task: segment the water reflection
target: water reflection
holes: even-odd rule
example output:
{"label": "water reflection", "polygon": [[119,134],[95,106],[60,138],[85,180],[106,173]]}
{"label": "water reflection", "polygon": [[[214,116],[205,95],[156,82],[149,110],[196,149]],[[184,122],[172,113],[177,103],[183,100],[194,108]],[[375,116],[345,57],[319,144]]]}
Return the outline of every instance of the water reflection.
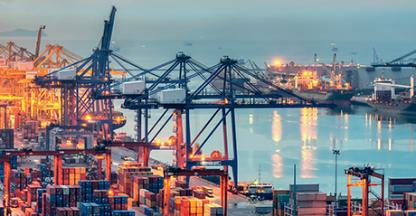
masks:
{"label": "water reflection", "polygon": [[277,144],[281,141],[282,135],[281,117],[277,111],[273,111],[272,126],[272,137],[273,141]]}
{"label": "water reflection", "polygon": [[283,171],[282,173],[283,167],[283,161],[282,157],[280,153],[280,146],[279,142],[281,141],[282,137],[282,126],[281,117],[278,112],[279,111],[273,111],[272,124],[272,139],[275,143],[275,152],[272,156],[273,170],[273,177],[277,178],[281,178],[283,175]]}
{"label": "water reflection", "polygon": [[275,178],[279,178],[283,177],[283,159],[281,155],[280,156],[280,152],[277,152],[272,155],[273,171],[273,177]]}
{"label": "water reflection", "polygon": [[318,113],[318,109],[316,108],[302,108],[301,110],[300,129],[300,133],[303,146],[307,146],[316,144],[317,134],[317,127]]}
{"label": "water reflection", "polygon": [[411,152],[415,151],[414,150],[414,140],[415,132],[414,127],[415,126],[411,125],[410,130],[411,137],[409,141],[408,150]]}
{"label": "water reflection", "polygon": [[382,151],[380,150],[387,149],[388,151],[392,151],[394,147],[393,132],[394,125],[398,122],[396,122],[398,116],[395,117],[382,115],[375,113],[367,113],[365,114],[366,118],[365,123],[371,125],[371,122],[375,121],[377,125],[376,130],[376,147],[377,151]]}
{"label": "water reflection", "polygon": [[317,137],[318,117],[318,108],[301,108],[300,125],[300,134],[302,142],[301,155],[301,178],[314,178],[316,169],[315,152],[317,148],[316,144],[318,136]]}
{"label": "water reflection", "polygon": [[250,126],[249,131],[250,133],[254,133],[253,127],[252,127],[254,123],[254,115],[250,113],[248,117],[248,122]]}
{"label": "water reflection", "polygon": [[[415,134],[414,125],[412,125],[416,123],[416,117],[407,115],[395,115],[384,113],[377,113],[373,112],[364,114],[371,119],[377,120],[377,150],[383,149],[383,143],[386,143],[388,151],[393,151],[395,147],[395,136],[394,131],[395,126],[402,124],[409,124],[409,130],[406,134],[410,136],[405,138],[408,140],[408,146],[407,150],[413,153],[414,149],[414,136]],[[368,120],[366,118],[366,125]],[[397,136],[396,139],[397,141]]]}

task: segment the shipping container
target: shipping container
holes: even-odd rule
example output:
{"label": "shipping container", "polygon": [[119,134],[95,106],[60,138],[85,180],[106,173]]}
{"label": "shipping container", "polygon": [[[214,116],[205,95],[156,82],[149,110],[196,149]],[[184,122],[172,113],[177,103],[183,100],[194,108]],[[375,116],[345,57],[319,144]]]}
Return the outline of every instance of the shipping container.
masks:
{"label": "shipping container", "polygon": [[401,210],[386,210],[386,216],[404,216],[404,212]]}
{"label": "shipping container", "polygon": [[115,210],[113,211],[112,212],[112,216],[135,216],[135,212],[134,211],[126,210]]}
{"label": "shipping container", "polygon": [[14,148],[14,129],[0,129],[0,149],[9,149]]}
{"label": "shipping container", "polygon": [[98,204],[94,203],[79,203],[78,207],[80,212],[80,216],[100,216],[100,206]]}
{"label": "shipping container", "polygon": [[124,82],[122,85],[122,94],[127,95],[133,95],[142,94],[146,87],[146,84],[144,80],[135,80],[137,81]]}
{"label": "shipping container", "polygon": [[204,204],[203,215],[206,216],[220,216],[224,215],[223,209],[222,206],[221,206],[217,204],[206,204],[205,206]]}
{"label": "shipping container", "polygon": [[75,80],[76,72],[75,70],[71,69],[63,69],[65,70],[61,70],[55,73],[55,75],[58,81],[59,80],[63,81],[66,80]]}
{"label": "shipping container", "polygon": [[63,167],[62,173],[63,171],[63,184],[66,185],[78,185],[78,182],[81,180],[86,180],[86,167]]}
{"label": "shipping container", "polygon": [[78,183],[80,187],[80,198],[81,202],[85,202],[87,203],[94,202],[94,191],[97,190],[109,190],[110,188],[110,182],[106,180],[80,180]]}
{"label": "shipping container", "polygon": [[109,198],[109,202],[112,210],[127,210],[128,200],[128,196],[126,195],[119,195],[117,196],[110,196]]}
{"label": "shipping container", "polygon": [[181,88],[177,88],[175,89],[168,89],[160,91],[159,96],[160,103],[165,104],[178,104],[185,103],[186,94],[186,90]]}

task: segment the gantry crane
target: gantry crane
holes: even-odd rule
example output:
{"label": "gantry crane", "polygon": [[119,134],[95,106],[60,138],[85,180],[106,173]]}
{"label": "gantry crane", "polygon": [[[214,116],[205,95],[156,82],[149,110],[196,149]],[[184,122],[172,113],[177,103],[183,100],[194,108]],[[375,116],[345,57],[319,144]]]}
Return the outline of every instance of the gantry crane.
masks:
{"label": "gantry crane", "polygon": [[[376,204],[380,204],[378,213],[375,209],[375,213],[378,215],[384,215],[384,174],[378,170],[372,167],[367,166],[365,167],[351,167],[345,170],[345,173],[348,177],[347,190],[348,188],[347,197],[347,210],[348,216],[354,215],[351,209],[351,187],[362,187],[362,209],[361,216],[369,216],[369,197],[370,193],[374,195],[377,200]],[[376,194],[375,192],[371,190],[371,187],[375,187],[380,185],[380,194]],[[354,182],[352,181],[352,177],[356,177],[360,180]],[[374,182],[371,177],[375,178],[379,180],[379,182]]]}
{"label": "gantry crane", "polygon": [[[123,108],[139,110],[139,125],[143,126],[136,130],[141,132],[144,127],[144,137],[138,136],[141,141],[148,144],[152,142],[166,125],[170,119],[175,119],[176,128],[175,141],[177,167],[190,169],[195,166],[223,166],[226,170],[230,165],[233,169],[233,178],[237,184],[237,141],[235,115],[235,109],[242,108],[281,108],[318,106],[311,101],[307,101],[273,84],[249,69],[241,65],[235,60],[225,57],[217,64],[209,68],[182,53],[178,53],[174,59],[151,69],[146,69],[129,62],[124,58],[116,54],[110,55],[119,62],[123,61],[136,69],[143,71],[127,79],[116,83],[111,87],[116,87],[124,82],[141,78],[146,84],[146,88],[137,95],[109,94],[102,92],[96,92],[95,97],[125,98]],[[191,132],[191,111],[197,109],[214,110],[213,114],[202,128],[192,137]],[[166,103],[154,99],[157,94],[173,88],[183,89],[185,93],[184,100],[178,103]],[[208,156],[202,155],[202,149],[207,143],[221,125],[223,140],[222,151],[215,150]],[[162,115],[157,119],[156,123],[150,130],[147,121],[148,109],[161,108],[165,109]],[[149,151],[145,149],[139,153],[138,158],[142,158],[145,165],[148,160]],[[149,139],[149,135],[164,116],[165,120],[159,130]],[[142,109],[144,112],[145,123],[141,124]],[[260,84],[254,85],[250,80],[255,80]],[[233,156],[229,157],[229,148]],[[169,115],[167,110],[173,110]]]}
{"label": "gantry crane", "polygon": [[220,189],[221,205],[223,208],[224,216],[227,216],[228,200],[227,196],[228,190],[227,191],[228,185],[228,174],[226,170],[214,169],[192,169],[192,170],[173,167],[168,167],[164,172],[164,182],[163,205],[163,216],[167,216],[171,215],[170,212],[170,197],[171,183],[172,177],[179,177],[184,176],[188,177],[195,176],[220,176]]}
{"label": "gantry crane", "polygon": [[7,60],[7,64],[11,64],[12,62],[21,61],[29,61],[34,59],[35,58],[35,54],[32,53],[25,48],[19,46],[15,43],[11,41],[10,41],[6,43]]}
{"label": "gantry crane", "polygon": [[37,76],[35,79],[36,84],[48,88],[59,88],[61,91],[61,104],[62,108],[60,125],[69,128],[78,129],[82,128],[100,132],[103,140],[109,140],[112,138],[114,126],[118,127],[124,125],[125,121],[121,125],[113,124],[113,105],[111,99],[96,99],[92,97],[92,92],[101,91],[110,92],[110,85],[112,81],[109,66],[109,56],[111,52],[110,46],[115,17],[116,9],[114,6],[111,11],[109,19],[105,21],[103,34],[101,38],[100,46],[96,48],[91,56],[68,65],[60,69],[43,76]]}

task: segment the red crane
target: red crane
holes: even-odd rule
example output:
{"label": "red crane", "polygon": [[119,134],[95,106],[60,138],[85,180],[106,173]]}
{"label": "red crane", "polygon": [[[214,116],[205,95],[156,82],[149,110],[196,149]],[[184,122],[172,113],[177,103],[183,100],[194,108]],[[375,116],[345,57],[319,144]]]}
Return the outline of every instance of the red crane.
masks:
{"label": "red crane", "polygon": [[[362,216],[368,216],[369,204],[369,193],[371,193],[376,196],[376,197],[380,202],[381,215],[384,215],[384,174],[377,172],[375,168],[367,166],[368,167],[351,167],[345,170],[345,173],[348,177],[348,185],[347,183],[348,192],[347,196],[348,201],[347,206],[347,215],[350,216],[352,215],[351,208],[351,187],[362,187]],[[377,195],[370,190],[370,187],[375,187],[380,185],[380,196]],[[371,181],[371,177],[381,180],[378,184]],[[352,177],[358,178],[359,180],[352,182]]]}
{"label": "red crane", "polygon": [[176,177],[183,176],[187,177],[196,176],[219,176],[220,178],[221,200],[221,204],[223,208],[224,216],[227,216],[227,211],[228,199],[227,195],[228,179],[228,174],[227,170],[213,169],[186,169],[176,168],[170,167],[165,170],[164,175],[164,185],[163,212],[163,216],[167,216],[171,215],[170,212],[170,197],[171,181],[171,177],[176,176]]}

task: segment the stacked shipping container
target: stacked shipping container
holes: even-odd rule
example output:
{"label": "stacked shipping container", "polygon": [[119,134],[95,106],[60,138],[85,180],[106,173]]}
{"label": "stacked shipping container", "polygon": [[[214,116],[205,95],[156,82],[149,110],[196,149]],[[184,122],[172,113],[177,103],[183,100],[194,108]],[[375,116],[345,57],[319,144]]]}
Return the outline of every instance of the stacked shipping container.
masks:
{"label": "stacked shipping container", "polygon": [[392,202],[403,205],[404,203],[404,193],[416,192],[416,178],[389,178],[388,181],[389,186],[388,187],[388,197],[390,202]]}
{"label": "stacked shipping container", "polygon": [[46,189],[46,193],[43,194],[42,199],[42,206],[43,210],[42,214],[51,216],[56,215],[56,209],[60,207],[77,207],[77,203],[79,202],[80,188],[79,186],[54,186],[48,185]]}
{"label": "stacked shipping container", "polygon": [[119,166],[117,171],[118,175],[118,179],[119,187],[120,191],[127,194],[132,197],[134,196],[133,193],[133,177],[137,176],[142,177],[147,177],[152,175],[152,173],[151,168],[143,167],[140,166],[140,164],[131,162],[132,163],[125,163]]}
{"label": "stacked shipping container", "polygon": [[63,170],[63,184],[66,185],[78,185],[78,182],[81,180],[85,180],[86,178],[86,168],[84,167],[64,167]]}
{"label": "stacked shipping container", "polygon": [[326,215],[326,195],[325,193],[315,192],[306,192],[301,193],[297,193],[296,195],[297,201],[297,211],[298,215]]}
{"label": "stacked shipping container", "polygon": [[134,201],[138,202],[139,200],[139,191],[143,189],[145,189],[153,193],[159,193],[160,190],[163,189],[163,177],[157,176],[150,176],[146,177],[140,176],[134,176],[133,179],[133,184],[132,191],[131,193]]}
{"label": "stacked shipping container", "polygon": [[106,180],[80,180],[78,183],[80,187],[80,201],[83,202],[94,202],[94,196],[93,198],[94,192],[94,190],[109,190],[110,186],[110,182]]}

